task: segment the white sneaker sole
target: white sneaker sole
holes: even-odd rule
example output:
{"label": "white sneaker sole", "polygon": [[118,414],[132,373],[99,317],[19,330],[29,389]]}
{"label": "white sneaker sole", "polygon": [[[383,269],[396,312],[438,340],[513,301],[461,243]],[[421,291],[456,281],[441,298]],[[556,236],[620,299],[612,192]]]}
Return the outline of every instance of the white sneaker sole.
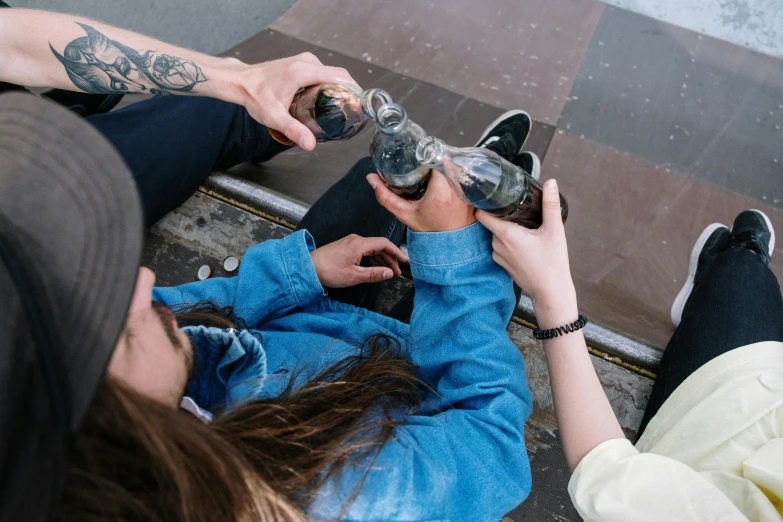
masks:
{"label": "white sneaker sole", "polygon": [[495,128],[501,121],[516,115],[525,114],[530,122],[530,130],[524,140],[519,149],[516,153],[519,154],[522,150],[532,130],[533,120],[525,110],[509,110],[501,115],[485,128],[485,130],[481,136],[477,141],[475,145],[476,146],[484,140],[491,130]]}
{"label": "white sneaker sole", "polygon": [[682,288],[675,299],[671,309],[670,317],[673,325],[676,327],[680,324],[684,308],[692,291],[700,254],[706,242],[715,230],[722,227],[729,229],[725,225],[718,223],[714,223],[706,227],[701,234],[694,245],[691,253],[687,278]]}
{"label": "white sneaker sole", "polygon": [[776,240],[775,233],[774,229],[770,220],[768,216],[763,212],[759,210],[755,209],[750,209],[750,210],[759,214],[765,219],[767,227],[770,232],[770,239],[768,245],[768,251],[771,258],[774,250]]}
{"label": "white sneaker sole", "polygon": [[540,181],[541,171],[541,165],[540,160],[536,154],[532,153],[533,161],[533,165],[532,172],[530,173],[533,178]]}

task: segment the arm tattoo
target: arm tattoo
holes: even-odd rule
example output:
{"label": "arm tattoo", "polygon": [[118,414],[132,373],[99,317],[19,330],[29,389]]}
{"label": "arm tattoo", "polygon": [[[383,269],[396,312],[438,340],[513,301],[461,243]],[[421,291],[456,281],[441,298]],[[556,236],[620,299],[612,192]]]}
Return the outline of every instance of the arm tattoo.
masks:
{"label": "arm tattoo", "polygon": [[199,84],[208,80],[200,67],[192,61],[148,50],[143,54],[107,37],[90,26],[76,22],[86,31],[87,36],[78,38],[68,44],[61,55],[50,45],[51,50],[64,67],[71,80],[77,87],[85,92],[107,94],[138,93],[163,94],[178,93],[190,93]]}

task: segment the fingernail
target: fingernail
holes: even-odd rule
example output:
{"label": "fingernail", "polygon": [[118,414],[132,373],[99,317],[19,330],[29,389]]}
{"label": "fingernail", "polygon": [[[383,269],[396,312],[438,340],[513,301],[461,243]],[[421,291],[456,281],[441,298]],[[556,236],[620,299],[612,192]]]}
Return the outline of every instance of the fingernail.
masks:
{"label": "fingernail", "polygon": [[393,272],[389,269],[383,271],[383,278],[385,279],[389,279],[393,276]]}
{"label": "fingernail", "polygon": [[376,181],[375,183],[374,179],[370,178],[368,174],[367,178],[366,178],[371,187],[374,189],[376,188]]}
{"label": "fingernail", "polygon": [[546,186],[547,191],[553,193],[558,191],[558,188],[556,180],[549,180],[547,183],[547,188]]}

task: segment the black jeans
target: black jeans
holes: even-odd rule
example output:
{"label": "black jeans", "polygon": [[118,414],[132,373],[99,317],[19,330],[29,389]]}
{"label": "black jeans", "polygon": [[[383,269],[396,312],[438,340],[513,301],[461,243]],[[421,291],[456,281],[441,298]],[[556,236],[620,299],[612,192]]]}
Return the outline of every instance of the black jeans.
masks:
{"label": "black jeans", "polygon": [[146,225],[150,226],[190,197],[214,169],[226,169],[267,153],[280,145],[272,139],[266,127],[252,119],[243,107],[207,97],[158,96],[106,114],[91,116],[86,119],[112,142],[122,155],[135,177],[145,214]]}
{"label": "black jeans", "polygon": [[747,249],[736,247],[724,252],[699,275],[683,312],[682,320],[665,349],[657,376],[639,431],[640,437],[649,422],[672,392],[690,375],[709,361],[736,348],[763,341],[783,341],[783,300],[778,282],[775,276],[758,255]]}

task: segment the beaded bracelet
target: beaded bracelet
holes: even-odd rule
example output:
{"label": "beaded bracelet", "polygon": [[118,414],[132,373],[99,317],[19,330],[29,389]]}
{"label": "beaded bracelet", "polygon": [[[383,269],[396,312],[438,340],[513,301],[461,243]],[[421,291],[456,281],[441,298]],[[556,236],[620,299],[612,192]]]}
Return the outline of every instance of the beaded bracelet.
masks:
{"label": "beaded bracelet", "polygon": [[577,321],[567,325],[551,329],[543,330],[536,328],[533,332],[534,338],[540,340],[547,340],[571,333],[581,329],[588,323],[588,319],[584,315],[579,315]]}

